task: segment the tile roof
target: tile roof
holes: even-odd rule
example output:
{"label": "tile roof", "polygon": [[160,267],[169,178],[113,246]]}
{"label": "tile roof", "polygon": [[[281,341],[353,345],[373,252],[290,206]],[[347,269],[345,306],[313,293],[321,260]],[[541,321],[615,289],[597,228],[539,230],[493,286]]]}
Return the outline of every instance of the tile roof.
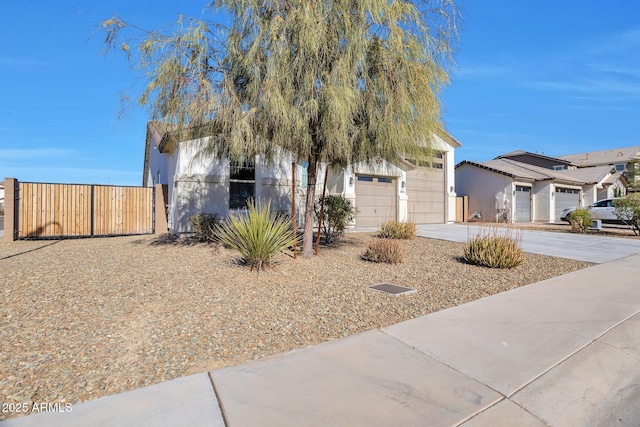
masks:
{"label": "tile roof", "polygon": [[481,162],[462,161],[456,167],[467,164],[479,167],[517,179],[535,181],[554,180],[578,185],[598,183],[607,176],[607,174],[613,170],[610,166],[591,167],[587,168],[557,171],[504,158],[500,158],[489,161]]}
{"label": "tile roof", "polygon": [[513,157],[526,155],[548,160],[555,161],[559,164],[567,164],[571,165],[578,166],[570,161],[563,158],[547,156],[543,154],[534,153],[518,149],[498,156],[497,155],[496,159]]}
{"label": "tile roof", "polygon": [[604,150],[559,156],[555,157],[579,164],[581,166],[599,165],[603,164],[607,165],[612,164],[626,163],[635,159],[640,158],[640,145],[628,147]]}

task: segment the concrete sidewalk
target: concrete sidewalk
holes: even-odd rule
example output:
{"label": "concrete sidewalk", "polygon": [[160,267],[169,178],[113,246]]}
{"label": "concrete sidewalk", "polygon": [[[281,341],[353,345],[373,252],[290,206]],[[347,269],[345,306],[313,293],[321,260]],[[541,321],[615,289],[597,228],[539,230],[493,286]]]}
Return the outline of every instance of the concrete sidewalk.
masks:
{"label": "concrete sidewalk", "polygon": [[35,414],[5,421],[0,426],[326,426],[453,425],[476,426],[638,426],[640,421],[640,253],[384,328],[229,368],[203,373],[108,397],[73,405],[72,412]]}

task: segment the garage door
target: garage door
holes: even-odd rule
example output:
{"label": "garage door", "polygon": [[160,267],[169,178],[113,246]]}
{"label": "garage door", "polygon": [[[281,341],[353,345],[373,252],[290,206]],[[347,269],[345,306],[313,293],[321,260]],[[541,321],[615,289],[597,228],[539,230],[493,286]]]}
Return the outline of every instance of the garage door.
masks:
{"label": "garage door", "polygon": [[443,164],[434,162],[432,167],[418,167],[415,169],[407,172],[406,183],[407,202],[409,220],[417,224],[428,223],[445,223],[445,176]]}
{"label": "garage door", "polygon": [[396,193],[396,182],[395,178],[389,177],[380,177],[365,175],[356,175],[356,207],[358,211],[356,217],[356,227],[365,227],[378,226],[388,221],[397,219],[396,208],[397,204]]}
{"label": "garage door", "polygon": [[555,221],[559,221],[563,210],[570,207],[575,207],[580,206],[580,190],[566,188],[556,187],[555,198]]}
{"label": "garage door", "polygon": [[515,222],[527,222],[531,221],[531,187],[525,186],[516,186],[515,217]]}

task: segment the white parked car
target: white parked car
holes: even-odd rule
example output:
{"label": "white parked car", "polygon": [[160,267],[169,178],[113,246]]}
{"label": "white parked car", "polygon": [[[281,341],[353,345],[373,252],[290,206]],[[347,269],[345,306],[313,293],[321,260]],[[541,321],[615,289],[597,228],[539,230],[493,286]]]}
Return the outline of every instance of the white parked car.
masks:
{"label": "white parked car", "polygon": [[[614,211],[613,201],[618,198],[610,198],[608,199],[604,199],[591,204],[585,207],[585,209],[589,210],[593,219],[598,219],[605,223],[619,223],[621,222],[615,214]],[[561,220],[569,222],[568,217],[569,214],[577,209],[577,207],[572,207],[564,210],[561,215]]]}

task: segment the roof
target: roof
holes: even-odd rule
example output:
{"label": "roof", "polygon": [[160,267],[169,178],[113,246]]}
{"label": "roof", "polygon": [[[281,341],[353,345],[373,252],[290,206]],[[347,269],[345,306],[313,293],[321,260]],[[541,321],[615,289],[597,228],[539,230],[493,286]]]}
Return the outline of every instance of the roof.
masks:
{"label": "roof", "polygon": [[564,175],[573,177],[574,178],[585,182],[586,183],[598,183],[608,176],[610,174],[616,174],[615,168],[609,165],[602,165],[600,166],[595,166],[573,169],[565,170],[561,171]]}
{"label": "roof", "polygon": [[575,164],[568,160],[555,157],[550,157],[543,154],[533,153],[527,151],[521,150],[515,150],[498,156],[497,155],[496,159],[513,157],[525,155],[531,156],[539,158],[556,162],[559,164],[564,164],[568,165],[577,166],[579,165]]}
{"label": "roof", "polygon": [[581,166],[604,165],[610,165],[614,164],[627,163],[636,159],[640,159],[640,145],[628,147],[611,149],[559,156],[557,156],[558,158],[573,162]]}
{"label": "roof", "polygon": [[594,167],[579,169],[558,171],[503,158],[499,158],[485,162],[478,162],[464,161],[458,164],[456,168],[466,164],[478,167],[516,179],[526,181],[539,181],[552,180],[568,184],[578,185],[599,183],[609,173],[615,170],[608,166]]}

